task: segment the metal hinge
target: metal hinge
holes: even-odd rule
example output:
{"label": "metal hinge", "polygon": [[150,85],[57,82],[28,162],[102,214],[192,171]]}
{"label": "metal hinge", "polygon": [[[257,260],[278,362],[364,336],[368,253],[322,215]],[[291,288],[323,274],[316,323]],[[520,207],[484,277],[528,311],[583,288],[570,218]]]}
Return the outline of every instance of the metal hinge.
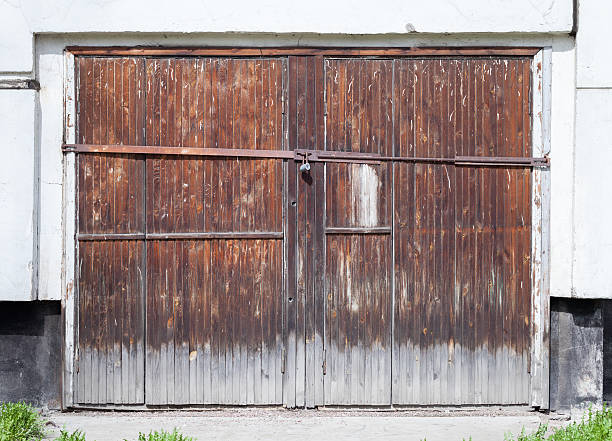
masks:
{"label": "metal hinge", "polygon": [[323,350],[323,362],[322,367],[323,371],[323,375],[326,375],[326,365],[327,367],[326,358],[326,350]]}
{"label": "metal hinge", "polygon": [[285,372],[286,356],[286,352],[284,348],[281,351],[281,373],[284,374]]}

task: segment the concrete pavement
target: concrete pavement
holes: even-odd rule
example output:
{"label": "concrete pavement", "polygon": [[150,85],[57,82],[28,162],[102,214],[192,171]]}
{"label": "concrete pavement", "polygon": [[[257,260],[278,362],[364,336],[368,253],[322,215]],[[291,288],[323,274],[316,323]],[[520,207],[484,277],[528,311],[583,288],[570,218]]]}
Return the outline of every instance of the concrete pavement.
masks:
{"label": "concrete pavement", "polygon": [[438,412],[397,412],[295,411],[272,409],[226,409],[221,411],[104,412],[53,413],[46,417],[52,422],[53,430],[57,433],[61,427],[69,430],[80,429],[85,433],[88,441],[110,441],[135,440],[140,432],[147,433],[152,430],[171,430],[176,427],[183,433],[200,441],[219,440],[243,441],[266,440],[310,440],[325,441],[363,440],[443,441],[468,440],[470,436],[473,441],[502,441],[507,432],[516,436],[524,428],[528,433],[536,430],[540,422],[548,422],[545,415],[532,412],[500,413],[488,411],[468,413]]}

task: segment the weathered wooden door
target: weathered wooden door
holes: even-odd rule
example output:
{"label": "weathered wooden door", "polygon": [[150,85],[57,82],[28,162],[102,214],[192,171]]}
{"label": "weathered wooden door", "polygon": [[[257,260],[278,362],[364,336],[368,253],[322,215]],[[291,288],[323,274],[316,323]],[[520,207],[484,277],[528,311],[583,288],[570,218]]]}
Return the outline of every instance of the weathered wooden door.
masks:
{"label": "weathered wooden door", "polygon": [[77,56],[77,145],[65,146],[78,153],[77,267],[78,291],[75,403],[82,405],[284,404],[289,407],[337,405],[522,404],[529,402],[531,330],[531,177],[530,54],[502,56],[408,57],[397,51],[376,52],[311,50],[296,56],[292,50],[273,49],[269,54],[216,49],[204,56],[174,57],[163,51],[152,56]]}

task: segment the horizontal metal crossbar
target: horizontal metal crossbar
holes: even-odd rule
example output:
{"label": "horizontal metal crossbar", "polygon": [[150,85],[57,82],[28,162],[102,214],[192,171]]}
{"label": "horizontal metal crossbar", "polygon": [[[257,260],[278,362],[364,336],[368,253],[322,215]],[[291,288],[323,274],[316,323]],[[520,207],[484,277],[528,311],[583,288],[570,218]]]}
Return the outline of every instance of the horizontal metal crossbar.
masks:
{"label": "horizontal metal crossbar", "polygon": [[361,235],[368,234],[380,235],[391,234],[392,230],[391,227],[327,227],[325,230],[325,234],[332,235],[350,235],[357,234]]}
{"label": "horizontal metal crossbar", "polygon": [[331,162],[362,163],[401,162],[439,164],[447,164],[461,166],[501,166],[524,167],[550,167],[550,161],[548,157],[515,157],[481,156],[429,157],[405,156],[384,156],[374,153],[342,151],[333,151],[306,149],[284,150],[266,150],[231,148],[204,148],[169,146],[101,145],[93,144],[64,144],[62,148],[63,152],[86,153],[116,154],[161,155],[196,156],[265,159],[290,159],[306,162]]}
{"label": "horizontal metal crossbar", "polygon": [[81,233],[76,236],[79,241],[141,240],[199,240],[222,239],[232,240],[239,239],[283,239],[285,234],[281,231],[279,232],[197,232],[175,233]]}
{"label": "horizontal metal crossbar", "polygon": [[230,148],[203,148],[168,146],[146,146],[124,145],[71,144],[63,144],[63,152],[88,153],[128,154],[163,155],[192,156],[233,157],[260,158],[264,159],[269,158],[294,159],[295,155],[293,151],[275,150],[261,150]]}

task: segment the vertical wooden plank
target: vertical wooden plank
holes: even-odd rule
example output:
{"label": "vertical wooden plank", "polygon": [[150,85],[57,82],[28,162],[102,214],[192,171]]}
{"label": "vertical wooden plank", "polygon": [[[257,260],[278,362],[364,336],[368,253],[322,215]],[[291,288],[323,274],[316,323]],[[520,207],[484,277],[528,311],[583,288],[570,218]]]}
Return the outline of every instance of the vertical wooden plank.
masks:
{"label": "vertical wooden plank", "polygon": [[[66,220],[76,212],[77,223],[65,222],[64,249],[69,250],[75,249],[75,253],[66,253],[66,269],[63,282],[66,299],[63,304],[65,317],[64,374],[63,379],[63,406],[69,407],[85,396],[87,378],[81,371],[90,372],[89,355],[81,343],[81,313],[83,304],[81,290],[83,286],[80,268],[82,263],[81,248],[75,238],[76,233],[83,230],[85,216],[81,217],[81,208],[86,198],[85,176],[88,170],[85,158],[67,154],[66,158],[64,196],[66,202],[63,215]],[[66,142],[84,139],[87,125],[87,78],[91,76],[91,65],[83,59],[75,59],[73,55],[67,52],[64,57],[65,87],[65,118],[66,122],[65,137]],[[71,279],[75,290],[70,293],[68,288]],[[70,182],[71,176],[76,182]]]}
{"label": "vertical wooden plank", "polygon": [[[510,200],[512,196],[511,186],[513,170],[507,170],[505,174],[502,170],[495,170],[497,188],[503,193],[503,198],[497,198],[493,194],[493,212],[496,219],[502,219],[502,229],[495,232],[494,241],[495,262],[501,262],[503,268],[497,270],[499,275],[495,282],[495,297],[496,315],[492,320],[495,331],[495,363],[494,370],[497,374],[492,399],[504,403],[509,403],[509,393],[508,386],[509,380],[508,365],[509,359],[508,346],[505,337],[508,331],[509,324],[506,320],[508,307],[507,300],[513,295],[511,274],[514,249],[510,247],[509,233],[514,226],[510,219]],[[512,154],[514,146],[505,146],[505,121],[504,103],[504,77],[508,77],[508,66],[497,60],[494,64],[494,75],[493,102],[495,117],[495,125],[494,140],[496,144],[492,150],[499,154],[501,149]]]}
{"label": "vertical wooden plank", "polygon": [[[297,204],[297,266],[296,314],[296,360],[295,383],[296,406],[303,407],[306,403],[305,389],[307,381],[306,329],[309,286],[309,260],[311,256],[307,229],[309,224],[312,177],[311,173],[300,173],[298,175]],[[302,148],[307,147],[307,108],[308,104],[307,95],[307,80],[306,60],[302,57],[296,57],[296,77],[295,81],[296,103],[296,129],[295,148]]]}
{"label": "vertical wooden plank", "polygon": [[[130,372],[134,363],[130,357],[129,338],[132,322],[130,303],[130,294],[132,286],[129,248],[127,243],[120,244],[122,286],[121,291],[121,307],[122,325],[118,336],[119,342],[121,364],[118,379],[120,402],[125,403],[130,403]],[[129,141],[130,133],[128,109],[131,107],[129,83],[130,79],[128,68],[129,59],[119,59],[116,65],[115,78],[116,92],[118,96],[115,103],[120,107],[116,110],[117,138],[120,142]],[[120,217],[118,231],[130,231],[130,219],[134,216],[135,208],[130,202],[130,182],[132,178],[136,179],[133,163],[133,158],[117,158],[118,171],[116,180],[119,188],[117,192],[120,202],[115,208],[116,214]]]}
{"label": "vertical wooden plank", "polygon": [[[296,363],[296,304],[295,299],[297,282],[296,278],[297,274],[296,262],[297,252],[296,242],[297,222],[297,186],[298,178],[296,164],[289,163],[287,169],[288,174],[287,187],[287,237],[286,242],[287,252],[286,305],[285,352],[285,369],[283,381],[283,404],[287,407],[291,408],[296,406],[296,379],[295,375]],[[296,61],[295,57],[288,57],[288,80],[287,84],[288,90],[288,117],[291,116],[288,121],[288,134],[289,140],[295,140],[297,133],[295,117],[296,113],[296,80],[297,76]],[[288,149],[295,148],[289,144]]]}
{"label": "vertical wooden plank", "polygon": [[[454,339],[452,349],[452,355],[454,371],[454,387],[452,404],[457,405],[463,403],[464,386],[465,382],[463,366],[464,360],[464,351],[463,324],[464,320],[463,307],[462,276],[460,272],[461,264],[459,260],[463,254],[463,234],[459,235],[457,218],[462,215],[461,190],[461,171],[454,167],[451,172],[453,180],[451,184],[451,211],[448,221],[449,233],[452,237],[453,243],[451,251],[452,266],[454,275],[451,286],[453,293],[453,325],[452,330]],[[457,155],[462,145],[463,134],[462,129],[463,113],[461,108],[463,99],[462,76],[462,61],[452,61],[449,73],[449,93],[450,97],[449,104],[449,110],[452,117],[452,124],[448,138],[452,138],[452,145],[449,149],[449,154]]]}
{"label": "vertical wooden plank", "polygon": [[227,341],[227,335],[226,312],[227,298],[224,287],[225,281],[225,275],[221,260],[225,250],[221,248],[221,240],[213,240],[211,250],[211,267],[219,269],[212,278],[211,276],[211,290],[214,296],[215,302],[218,306],[218,313],[213,316],[213,324],[218,323],[215,329],[218,329],[218,369],[213,372],[218,372],[218,381],[215,394],[212,395],[218,395],[218,402],[221,404],[229,403],[226,391],[227,387],[226,371]]}

